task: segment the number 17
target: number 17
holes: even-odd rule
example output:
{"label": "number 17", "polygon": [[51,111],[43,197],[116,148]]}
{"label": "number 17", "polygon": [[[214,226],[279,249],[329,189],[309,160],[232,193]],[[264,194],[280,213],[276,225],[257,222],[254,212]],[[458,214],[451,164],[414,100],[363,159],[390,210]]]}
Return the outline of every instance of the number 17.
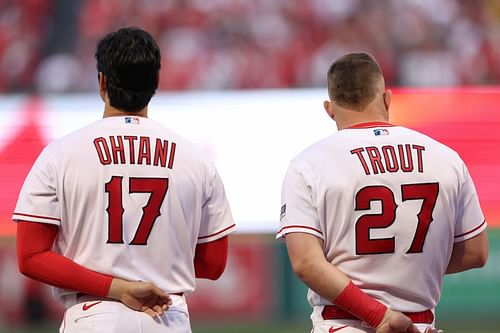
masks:
{"label": "number 17", "polygon": [[[134,237],[129,245],[147,245],[147,241],[157,218],[161,215],[160,209],[168,189],[169,183],[168,178],[135,178],[131,177],[129,180],[129,193],[149,193],[151,194],[147,203],[142,209],[143,213]],[[105,184],[105,192],[109,194],[109,201],[107,209],[109,221],[108,230],[108,239],[107,243],[116,243],[123,244],[123,219],[124,209],[122,201],[122,181],[123,177],[119,176],[113,176],[109,182]]]}

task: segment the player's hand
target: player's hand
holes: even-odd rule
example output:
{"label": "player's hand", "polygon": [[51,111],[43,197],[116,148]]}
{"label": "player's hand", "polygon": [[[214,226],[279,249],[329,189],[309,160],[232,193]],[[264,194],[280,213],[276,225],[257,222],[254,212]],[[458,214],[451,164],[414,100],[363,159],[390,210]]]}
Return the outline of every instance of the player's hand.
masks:
{"label": "player's hand", "polygon": [[130,308],[138,311],[142,311],[154,318],[155,317],[163,314],[172,303],[171,299],[168,294],[152,283],[139,281],[130,281],[114,278],[112,281],[108,295],[109,298],[118,300]]}
{"label": "player's hand", "polygon": [[394,311],[388,309],[386,312],[384,317],[382,321],[377,327],[375,332],[378,333],[420,333],[417,327],[412,323],[411,319],[406,316],[400,312]]}

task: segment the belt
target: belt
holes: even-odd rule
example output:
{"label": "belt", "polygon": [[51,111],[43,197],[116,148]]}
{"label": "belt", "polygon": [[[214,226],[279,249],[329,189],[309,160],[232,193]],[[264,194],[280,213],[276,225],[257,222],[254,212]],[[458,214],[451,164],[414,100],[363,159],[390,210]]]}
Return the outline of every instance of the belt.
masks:
{"label": "belt", "polygon": [[[359,320],[356,316],[334,305],[325,306],[322,312],[322,316],[324,320],[340,319]],[[403,312],[403,314],[410,318],[413,323],[432,324],[434,320],[434,313],[430,310],[419,312]]]}

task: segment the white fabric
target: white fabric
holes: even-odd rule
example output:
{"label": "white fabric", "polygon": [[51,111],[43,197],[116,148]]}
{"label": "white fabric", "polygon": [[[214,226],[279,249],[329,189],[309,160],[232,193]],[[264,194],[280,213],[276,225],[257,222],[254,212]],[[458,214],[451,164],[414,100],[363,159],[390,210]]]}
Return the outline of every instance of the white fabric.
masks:
{"label": "white fabric", "polygon": [[[395,310],[410,312],[417,312],[434,308],[439,301],[443,276],[450,258],[454,242],[462,241],[476,236],[486,228],[475,189],[466,167],[456,152],[440,143],[418,132],[399,126],[365,124],[361,127],[342,130],[312,145],[292,160],[284,180],[282,191],[282,216],[277,238],[282,238],[291,232],[305,232],[320,238],[324,241],[324,253],[327,260],[344,272],[365,292]],[[418,243],[413,253],[408,253],[417,232],[419,210],[432,211],[432,220],[426,233],[418,232],[425,239],[420,253]],[[360,250],[368,237],[371,246],[381,239],[393,240],[394,248],[386,253],[370,254]],[[428,188],[422,189],[419,184],[429,184],[433,188],[439,188],[434,208],[427,205],[433,200],[416,198],[412,191],[417,187],[417,196],[432,196]],[[332,304],[309,289],[308,300],[312,306]],[[382,201],[372,196],[382,191],[387,198],[382,210]],[[407,148],[411,155],[413,168],[408,163]],[[399,159],[399,144],[403,153],[404,163]],[[394,221],[385,221],[382,217],[386,218],[394,213]],[[358,193],[366,194],[367,206],[363,206],[363,195]],[[376,191],[366,190],[361,191],[366,187],[375,187]],[[363,231],[363,226],[369,226],[368,231]],[[389,204],[392,196],[395,206]],[[380,227],[374,227],[379,222]]]}
{"label": "white fabric", "polygon": [[[367,325],[363,325],[362,321],[350,320],[323,320],[319,322],[313,323],[313,328],[311,333],[331,333],[335,332],[342,333],[375,333],[375,330]],[[421,333],[424,333],[427,328],[433,328],[433,325],[423,324],[417,324],[415,325]]]}
{"label": "white fabric", "polygon": [[[360,320],[342,319],[328,320],[324,320],[321,314],[323,310],[324,306],[316,306],[313,310],[311,317],[313,328],[311,333],[330,333],[334,332],[345,333],[375,333],[375,330],[366,323]],[[435,323],[428,324],[418,323],[414,323],[417,328],[423,333],[424,333],[427,328],[434,328]]]}
{"label": "white fabric", "polygon": [[[234,224],[222,182],[209,156],[193,144],[151,119],[135,117],[110,117],[98,121],[50,144],[40,155],[26,179],[20,194],[12,219],[54,224],[60,226],[54,250],[92,270],[130,280],[141,280],[153,282],[167,292],[192,292],[195,286],[195,279],[193,261],[196,244],[212,241],[227,235],[234,230]],[[74,292],[58,289],[55,294],[60,297]],[[134,236],[140,229],[143,239],[134,241]],[[110,207],[110,196],[119,204],[115,207]],[[160,203],[159,211],[152,209],[155,200]],[[114,223],[110,223],[110,212],[115,216]],[[141,218],[154,224],[140,223]],[[121,218],[120,201],[124,212]],[[121,148],[113,150],[112,145]],[[114,189],[110,185],[112,178]],[[166,188],[166,193],[160,192]]]}
{"label": "white fabric", "polygon": [[88,299],[87,301],[80,302],[68,308],[65,313],[64,318],[59,330],[60,333],[100,333],[104,332],[109,333],[191,333],[189,317],[185,301],[182,297],[172,295],[173,304],[163,315],[153,318],[142,312],[131,310],[122,303],[113,301],[105,301]]}

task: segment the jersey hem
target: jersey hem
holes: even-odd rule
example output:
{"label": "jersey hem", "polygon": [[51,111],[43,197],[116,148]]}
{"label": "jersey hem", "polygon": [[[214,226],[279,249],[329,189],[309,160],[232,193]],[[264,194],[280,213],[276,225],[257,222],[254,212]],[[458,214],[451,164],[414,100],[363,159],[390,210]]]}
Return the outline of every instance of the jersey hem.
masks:
{"label": "jersey hem", "polygon": [[233,224],[219,231],[212,234],[206,236],[202,236],[198,237],[197,244],[206,243],[219,239],[235,231],[236,224],[233,223]]}
{"label": "jersey hem", "polygon": [[486,220],[484,220],[481,224],[474,228],[464,233],[454,236],[454,243],[459,242],[467,240],[472,238],[476,236],[486,229],[487,225]]}
{"label": "jersey hem", "polygon": [[59,226],[61,222],[61,219],[52,217],[36,215],[20,213],[14,212],[11,218],[14,222],[24,221],[50,224],[57,225]]}
{"label": "jersey hem", "polygon": [[276,235],[276,239],[280,239],[285,237],[287,233],[293,233],[297,232],[301,233],[305,233],[313,235],[321,239],[324,239],[323,234],[320,230],[313,227],[308,226],[294,225],[289,225],[291,226],[286,226],[281,228],[277,233]]}

